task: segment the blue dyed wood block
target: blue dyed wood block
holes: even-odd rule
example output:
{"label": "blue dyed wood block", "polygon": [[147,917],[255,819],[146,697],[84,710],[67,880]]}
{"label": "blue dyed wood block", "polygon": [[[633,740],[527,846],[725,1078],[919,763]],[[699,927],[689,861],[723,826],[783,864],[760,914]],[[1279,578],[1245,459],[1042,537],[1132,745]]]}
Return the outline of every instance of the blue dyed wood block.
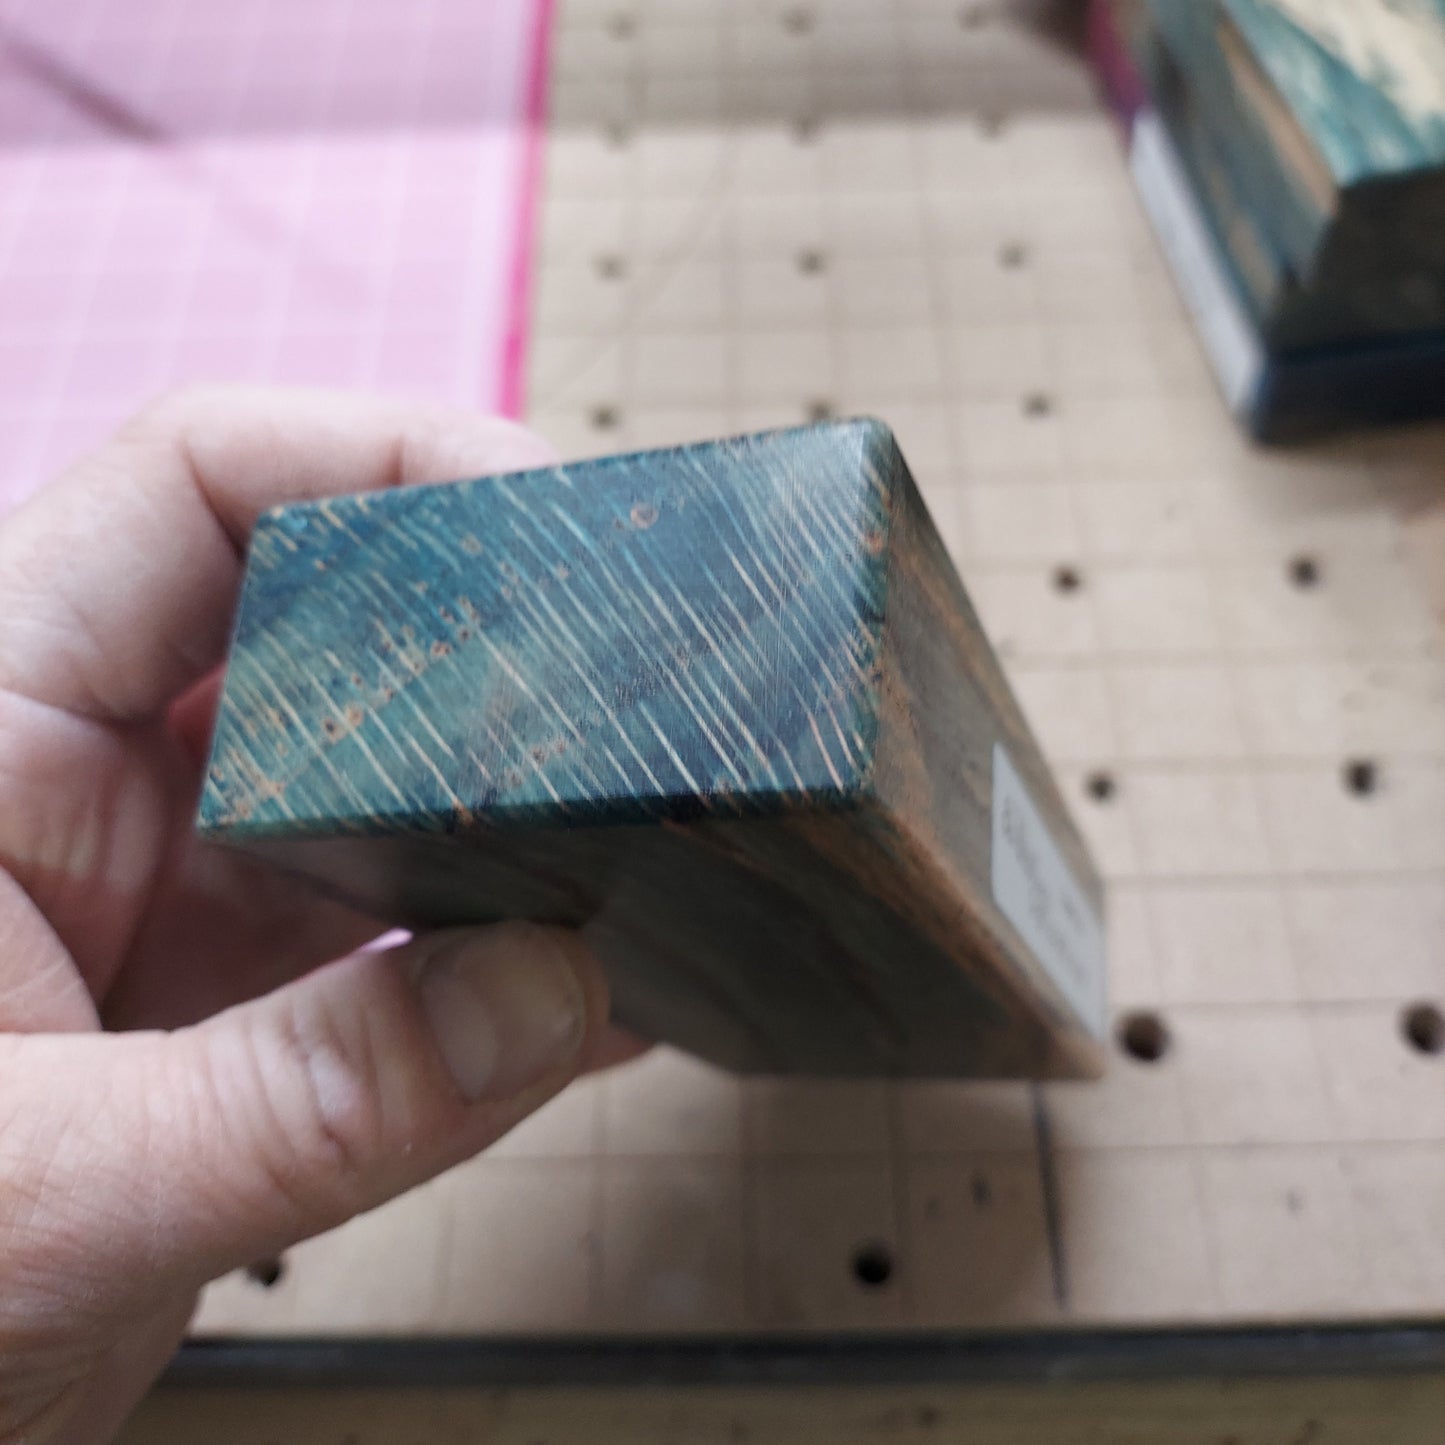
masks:
{"label": "blue dyed wood block", "polygon": [[1105,1022],[1100,884],[888,430],[864,420],[280,509],[258,522],[199,818],[205,837],[270,859],[390,923],[418,927],[523,917],[583,927],[610,971],[617,1017],[633,1028],[739,1070],[863,1076],[1075,1076],[1096,1066]]}
{"label": "blue dyed wood block", "polygon": [[[1445,329],[1336,346],[1273,350],[1259,320],[1260,308],[1282,273],[1252,217],[1238,201],[1171,58],[1158,43],[1141,0],[1093,0],[1090,11],[1092,56],[1110,103],[1126,128],[1135,183],[1186,305],[1201,323],[1201,338],[1225,398],[1243,427],[1261,442],[1299,442],[1355,427],[1424,420],[1445,412]],[[1319,318],[1318,298],[1309,298]],[[1331,310],[1343,297],[1330,298]]]}
{"label": "blue dyed wood block", "polygon": [[[1275,351],[1394,337],[1445,327],[1445,0],[1413,0],[1409,6],[1385,0],[1151,0],[1124,9],[1129,26],[1147,37],[1140,52],[1155,100],[1196,178],[1222,242],[1250,292],[1260,332]],[[1182,83],[1161,84],[1153,40],[1161,42]]]}

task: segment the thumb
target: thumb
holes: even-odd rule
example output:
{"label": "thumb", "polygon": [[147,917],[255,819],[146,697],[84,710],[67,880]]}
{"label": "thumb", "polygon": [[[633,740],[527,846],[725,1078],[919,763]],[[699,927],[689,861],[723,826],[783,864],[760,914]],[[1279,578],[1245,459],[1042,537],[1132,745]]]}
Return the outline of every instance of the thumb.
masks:
{"label": "thumb", "polygon": [[370,1209],[490,1144],[577,1075],[598,1045],[607,1008],[601,969],[577,935],[556,928],[509,922],[481,930],[437,932],[389,953],[357,955],[319,970],[276,992],[174,1033],[9,1036],[0,1042],[0,1074],[34,1145],[8,1157],[34,1161],[36,1179],[22,1182],[39,1277],[89,1288],[96,1305],[121,1307],[139,1290],[199,1284]]}

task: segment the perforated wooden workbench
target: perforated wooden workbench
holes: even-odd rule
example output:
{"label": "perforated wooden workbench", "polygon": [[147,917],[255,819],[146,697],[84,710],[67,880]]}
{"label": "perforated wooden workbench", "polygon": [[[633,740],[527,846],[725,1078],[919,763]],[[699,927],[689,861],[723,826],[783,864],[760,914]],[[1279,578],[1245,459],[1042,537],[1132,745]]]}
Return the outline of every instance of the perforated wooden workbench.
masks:
{"label": "perforated wooden workbench", "polygon": [[695,438],[833,413],[873,412],[891,422],[1110,883],[1112,998],[1140,1060],[1121,1048],[1104,1083],[1073,1086],[744,1083],[666,1051],[574,1089],[491,1153],[397,1203],[292,1253],[271,1288],[237,1275],[209,1291],[197,1332],[260,1335],[825,1331],[1421,1317],[1445,1313],[1445,1057],[1437,1008],[1445,1005],[1445,641],[1421,572],[1405,559],[1406,518],[1445,490],[1445,434],[1384,435],[1306,452],[1262,455],[1243,444],[1223,410],[1132,192],[1119,140],[1050,7],[958,6],[949,0],[568,0],[558,25],[532,370],[531,420],[570,456]]}

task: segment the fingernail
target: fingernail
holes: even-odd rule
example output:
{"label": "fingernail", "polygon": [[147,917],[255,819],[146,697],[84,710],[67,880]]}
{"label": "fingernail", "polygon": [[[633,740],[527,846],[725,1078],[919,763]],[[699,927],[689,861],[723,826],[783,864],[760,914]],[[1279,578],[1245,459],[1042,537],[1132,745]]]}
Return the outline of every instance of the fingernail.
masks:
{"label": "fingernail", "polygon": [[461,1092],[470,1101],[509,1098],[576,1059],[585,1030],[585,994],[565,942],[551,929],[525,924],[505,924],[460,936],[441,944],[423,965],[416,986],[442,1055]]}

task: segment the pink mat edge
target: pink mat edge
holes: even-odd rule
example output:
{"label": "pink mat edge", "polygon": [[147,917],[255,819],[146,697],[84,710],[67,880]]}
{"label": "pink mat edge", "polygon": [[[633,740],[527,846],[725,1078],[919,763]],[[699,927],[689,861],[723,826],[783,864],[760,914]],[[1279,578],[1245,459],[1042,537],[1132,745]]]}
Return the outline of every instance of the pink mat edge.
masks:
{"label": "pink mat edge", "polygon": [[556,0],[537,0],[525,102],[525,123],[527,130],[521,166],[520,212],[511,267],[503,348],[500,411],[508,417],[521,418],[526,406],[525,372],[529,339],[536,239],[541,198],[542,159],[547,119],[550,52]]}

